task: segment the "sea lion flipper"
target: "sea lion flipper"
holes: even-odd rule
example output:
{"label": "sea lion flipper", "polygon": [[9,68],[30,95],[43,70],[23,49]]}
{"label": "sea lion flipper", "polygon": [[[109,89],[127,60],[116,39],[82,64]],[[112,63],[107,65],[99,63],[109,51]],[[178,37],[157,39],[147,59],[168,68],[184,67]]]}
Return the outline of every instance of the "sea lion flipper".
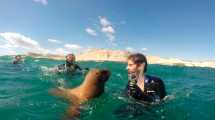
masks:
{"label": "sea lion flipper", "polygon": [[79,117],[81,112],[80,105],[71,105],[67,110],[67,114],[69,118],[75,118]]}
{"label": "sea lion flipper", "polygon": [[68,95],[68,90],[64,88],[51,88],[49,91],[49,93],[55,96],[61,97],[64,98],[68,98],[69,94]]}
{"label": "sea lion flipper", "polygon": [[68,100],[74,105],[79,105],[80,102],[79,102],[77,97],[76,96],[72,94],[70,89],[60,88],[53,88],[49,90],[49,93],[55,96],[63,98]]}

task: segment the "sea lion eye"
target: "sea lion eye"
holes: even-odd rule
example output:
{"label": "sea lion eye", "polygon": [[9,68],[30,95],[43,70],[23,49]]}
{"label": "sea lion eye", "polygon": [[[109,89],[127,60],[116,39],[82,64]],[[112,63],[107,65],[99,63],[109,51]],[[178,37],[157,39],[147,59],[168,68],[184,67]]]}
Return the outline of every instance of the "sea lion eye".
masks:
{"label": "sea lion eye", "polygon": [[96,73],[97,74],[99,74],[98,70]]}

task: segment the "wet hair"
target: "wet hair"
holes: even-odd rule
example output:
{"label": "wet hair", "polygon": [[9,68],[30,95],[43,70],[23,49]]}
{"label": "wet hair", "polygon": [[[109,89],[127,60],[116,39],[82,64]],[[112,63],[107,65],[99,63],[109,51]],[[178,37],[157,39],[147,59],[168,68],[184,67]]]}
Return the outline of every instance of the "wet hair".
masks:
{"label": "wet hair", "polygon": [[72,56],[74,62],[75,60],[76,59],[74,54],[70,53],[72,54],[67,54],[66,56],[66,60],[68,56]]}
{"label": "wet hair", "polygon": [[16,55],[15,58],[16,58],[20,57],[21,59],[21,55]]}
{"label": "wet hair", "polygon": [[71,53],[72,54],[68,54],[67,53],[66,58],[69,56],[73,56],[71,57],[75,58],[75,55]]}
{"label": "wet hair", "polygon": [[128,56],[127,60],[131,60],[132,61],[136,64],[144,64],[142,63],[146,64],[144,66],[144,74],[147,70],[147,65],[148,65],[146,56],[140,53],[134,53],[136,54],[132,54]]}

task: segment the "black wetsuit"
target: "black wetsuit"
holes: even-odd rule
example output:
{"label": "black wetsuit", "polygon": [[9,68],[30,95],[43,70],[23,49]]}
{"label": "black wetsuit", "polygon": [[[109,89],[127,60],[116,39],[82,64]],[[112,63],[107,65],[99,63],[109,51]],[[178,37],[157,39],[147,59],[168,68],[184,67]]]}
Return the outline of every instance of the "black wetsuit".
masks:
{"label": "black wetsuit", "polygon": [[64,64],[58,65],[57,68],[59,72],[68,72],[73,73],[78,71],[76,70],[81,70],[79,71],[83,70],[79,67],[81,66],[79,66],[75,63],[71,63],[67,62]]}
{"label": "black wetsuit", "polygon": [[158,102],[166,96],[165,86],[163,82],[160,78],[152,76],[146,75],[144,77],[144,92],[138,87],[136,77],[130,77],[129,80],[128,84],[126,88],[126,95],[142,101],[151,103],[152,102]]}
{"label": "black wetsuit", "polygon": [[22,62],[23,61],[15,60],[11,63],[16,64],[18,64]]}

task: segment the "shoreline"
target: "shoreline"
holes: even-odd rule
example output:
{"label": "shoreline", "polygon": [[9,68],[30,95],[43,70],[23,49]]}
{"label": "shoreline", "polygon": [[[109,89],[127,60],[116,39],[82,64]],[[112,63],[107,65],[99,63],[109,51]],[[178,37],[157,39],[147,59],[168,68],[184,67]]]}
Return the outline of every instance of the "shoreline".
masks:
{"label": "shoreline", "polygon": [[[127,58],[131,53],[127,51],[120,50],[116,50],[98,49],[91,49],[87,51],[76,55],[76,61],[90,61],[103,62],[107,61],[114,62],[126,62],[127,60]],[[197,67],[202,67],[215,68],[215,61],[209,60],[211,61],[198,61],[184,60],[176,58],[162,58],[158,56],[151,56],[150,55],[146,56],[149,64],[156,64],[174,66],[178,66]],[[44,54],[38,53],[30,52],[24,55],[26,56],[30,56],[36,58],[44,58],[56,60],[65,60],[65,55],[48,54]]]}

